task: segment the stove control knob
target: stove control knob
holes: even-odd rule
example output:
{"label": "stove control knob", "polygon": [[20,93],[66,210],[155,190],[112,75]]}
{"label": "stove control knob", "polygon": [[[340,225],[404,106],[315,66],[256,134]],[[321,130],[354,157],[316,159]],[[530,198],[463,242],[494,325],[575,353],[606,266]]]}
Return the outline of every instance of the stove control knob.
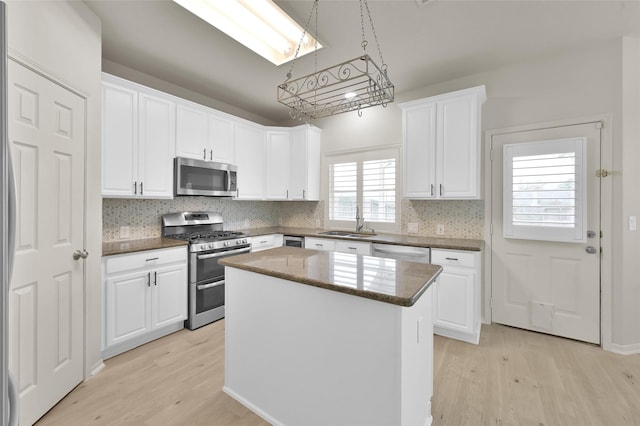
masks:
{"label": "stove control knob", "polygon": [[248,240],[247,239],[243,239],[243,243],[246,244],[248,243]]}
{"label": "stove control knob", "polygon": [[229,242],[227,241],[225,241],[224,244],[225,248],[227,246],[229,246]]}
{"label": "stove control knob", "polygon": [[215,243],[211,243],[207,245],[208,250],[209,249],[213,249],[215,245],[213,244]]}

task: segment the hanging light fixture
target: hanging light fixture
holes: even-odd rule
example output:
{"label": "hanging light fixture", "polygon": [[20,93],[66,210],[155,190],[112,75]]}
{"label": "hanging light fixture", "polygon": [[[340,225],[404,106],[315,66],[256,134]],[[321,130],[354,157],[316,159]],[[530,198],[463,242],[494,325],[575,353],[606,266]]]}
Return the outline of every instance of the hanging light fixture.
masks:
{"label": "hanging light fixture", "polygon": [[[294,79],[292,73],[298,55],[297,50],[285,81],[277,86],[278,101],[289,108],[291,117],[309,122],[314,119],[357,110],[360,117],[363,109],[380,105],[384,107],[389,103],[394,101],[394,86],[387,75],[387,66],[384,62],[367,1],[359,0],[361,21],[363,54],[355,58],[321,70],[317,70],[317,49],[315,53],[315,73]],[[381,65],[377,65],[368,54],[366,48],[368,44],[365,34],[365,11],[377,48]],[[315,14],[315,35],[317,35],[318,5],[319,0],[315,0],[298,47],[298,50],[308,30],[311,19]]]}

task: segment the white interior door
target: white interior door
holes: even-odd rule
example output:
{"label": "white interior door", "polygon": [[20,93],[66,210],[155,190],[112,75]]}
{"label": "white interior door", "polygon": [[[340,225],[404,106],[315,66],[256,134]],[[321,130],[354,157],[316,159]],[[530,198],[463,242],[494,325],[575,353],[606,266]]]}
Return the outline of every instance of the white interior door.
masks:
{"label": "white interior door", "polygon": [[10,334],[9,366],[18,383],[20,399],[20,425],[31,425],[83,379],[83,322],[84,262],[73,260],[73,251],[83,248],[84,212],[85,103],[81,98],[49,80],[14,62],[9,60],[8,85],[8,129],[14,164],[17,194],[16,254],[10,294]]}
{"label": "white interior door", "polygon": [[[499,323],[594,343],[600,343],[600,179],[595,175],[600,166],[601,128],[600,122],[494,135],[491,140],[492,156],[492,194],[491,198],[492,248],[492,321]],[[579,183],[581,167],[575,166],[577,181],[574,191],[577,195],[574,223],[568,218],[558,219],[556,215],[560,209],[571,217],[570,208],[558,209],[558,201],[553,197],[561,197],[553,183],[537,187],[526,196],[535,198],[536,207],[518,211],[523,202],[516,200],[522,187],[517,184],[517,161],[532,158],[527,152],[528,146],[537,149],[544,144],[549,149],[563,151],[559,146],[567,140],[586,142],[584,165],[584,186]],[[530,216],[518,216],[521,211],[538,214],[550,222],[537,227],[531,227],[518,220],[529,220]],[[528,171],[524,174],[546,173],[553,175],[543,163],[532,161],[529,165],[537,164],[539,172]],[[508,200],[507,209],[503,204],[506,191],[514,191],[513,200]],[[560,178],[544,178],[551,183],[561,181],[565,189],[571,186]],[[554,241],[564,239],[563,233],[573,233],[574,242]],[[525,154],[509,159],[513,149]],[[513,174],[502,176],[510,166],[514,169]],[[503,153],[507,145],[507,164]],[[581,215],[581,205],[585,213]],[[550,223],[554,221],[567,223]]]}

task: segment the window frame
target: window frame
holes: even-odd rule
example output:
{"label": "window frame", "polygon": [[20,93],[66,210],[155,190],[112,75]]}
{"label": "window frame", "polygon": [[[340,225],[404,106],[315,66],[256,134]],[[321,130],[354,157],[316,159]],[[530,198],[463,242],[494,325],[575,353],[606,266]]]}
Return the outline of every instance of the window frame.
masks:
{"label": "window frame", "polygon": [[347,220],[331,220],[330,216],[332,183],[331,166],[338,163],[357,162],[357,173],[356,196],[357,203],[361,210],[360,214],[362,218],[363,200],[363,162],[380,160],[393,158],[395,162],[395,218],[394,222],[381,222],[371,221],[364,217],[364,230],[374,229],[375,231],[392,232],[396,233],[400,229],[401,215],[401,174],[399,158],[400,154],[399,148],[384,148],[380,149],[352,152],[331,154],[326,156],[326,168],[327,174],[325,220],[326,227],[330,229],[346,229],[351,231],[355,231],[355,210],[353,215],[353,219]]}

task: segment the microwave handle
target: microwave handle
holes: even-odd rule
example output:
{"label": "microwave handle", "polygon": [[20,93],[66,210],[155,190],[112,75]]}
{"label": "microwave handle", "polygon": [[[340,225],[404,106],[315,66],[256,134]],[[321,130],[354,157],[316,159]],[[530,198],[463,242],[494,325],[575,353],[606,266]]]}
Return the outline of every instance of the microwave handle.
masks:
{"label": "microwave handle", "polygon": [[226,191],[230,191],[231,189],[231,171],[229,170],[227,170],[226,173],[227,178],[226,183]]}

